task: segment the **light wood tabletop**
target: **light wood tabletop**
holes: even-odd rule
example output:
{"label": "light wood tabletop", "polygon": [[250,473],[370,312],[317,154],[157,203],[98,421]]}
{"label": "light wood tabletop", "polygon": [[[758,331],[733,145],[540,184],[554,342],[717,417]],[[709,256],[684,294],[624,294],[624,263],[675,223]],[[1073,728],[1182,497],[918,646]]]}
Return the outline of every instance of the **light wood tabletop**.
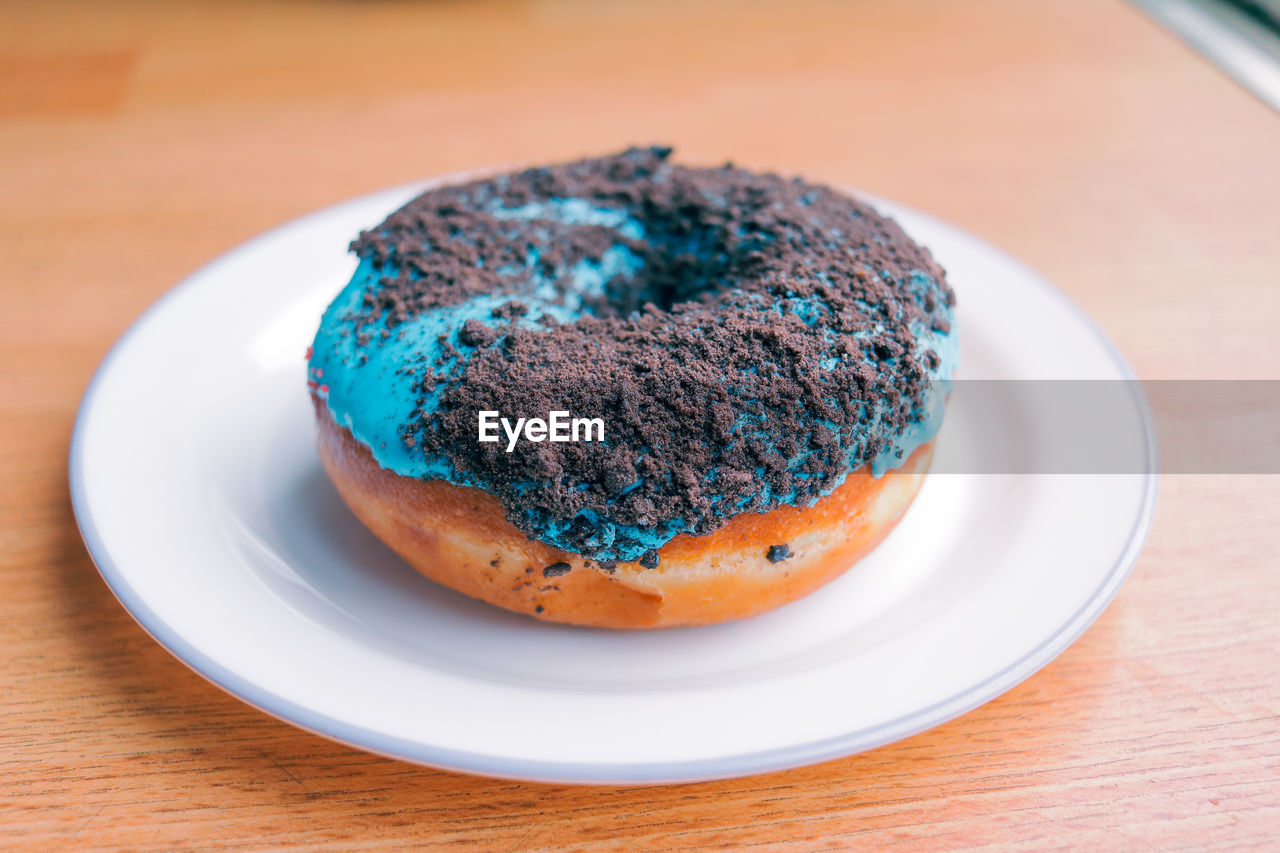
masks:
{"label": "light wood tabletop", "polygon": [[131,320],[191,270],[267,228],[326,204],[421,177],[494,164],[559,160],[647,142],[673,143],[684,162],[734,162],[857,186],[940,216],[1002,247],[1046,276],[1087,309],[1144,378],[1280,378],[1280,118],[1133,9],[1113,0],[953,0],[930,2],[398,2],[72,2],[0,3],[0,841],[4,848],[242,849],[298,845],[334,851],[402,847],[497,850],[569,847],[830,849],[857,845],[932,848],[988,844],[1109,849],[1266,847],[1280,831],[1280,477],[1165,476],[1148,545],[1114,604],[1062,657],[1002,697],[943,726],[879,750],[802,769],[716,783],[656,787],[584,788],[498,781],[419,768],[335,744],[256,711],[206,682],[153,642],[114,599],[82,547],[69,501],[66,459],[74,414],[94,368]]}

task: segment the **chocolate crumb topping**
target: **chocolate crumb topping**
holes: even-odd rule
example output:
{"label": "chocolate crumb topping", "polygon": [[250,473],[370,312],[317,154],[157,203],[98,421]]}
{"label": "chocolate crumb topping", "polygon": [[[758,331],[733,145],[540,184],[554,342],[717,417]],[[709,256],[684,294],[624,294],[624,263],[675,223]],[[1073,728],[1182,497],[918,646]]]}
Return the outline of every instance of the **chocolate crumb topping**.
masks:
{"label": "chocolate crumb topping", "polygon": [[548,578],[561,576],[570,572],[572,567],[568,562],[558,561],[545,567],[542,572],[543,576]]}
{"label": "chocolate crumb topping", "polygon": [[[481,299],[506,301],[441,338],[437,363],[405,365],[418,379],[420,417],[402,425],[402,441],[415,452],[446,458],[458,482],[476,484],[500,498],[510,521],[524,532],[593,559],[608,572],[621,557],[651,568],[659,563],[651,538],[710,533],[736,514],[811,503],[838,485],[849,471],[877,457],[918,415],[939,356],[921,343],[922,333],[947,333],[954,297],[935,261],[893,223],[862,203],[821,185],[733,168],[688,168],[669,161],[670,148],[654,147],[429,190],[356,239],[351,248],[381,275],[348,321],[360,346],[376,346],[385,333],[422,314]],[[481,443],[476,440],[477,414],[485,409],[510,418],[547,418],[554,409],[605,422],[604,442]],[[564,307],[570,323],[535,307],[540,299]],[[790,556],[787,544],[767,551],[773,563]],[[544,568],[547,578],[569,571],[567,562]]]}
{"label": "chocolate crumb topping", "polygon": [[788,544],[771,545],[767,550],[766,556],[770,563],[777,563],[787,559],[792,555]]}

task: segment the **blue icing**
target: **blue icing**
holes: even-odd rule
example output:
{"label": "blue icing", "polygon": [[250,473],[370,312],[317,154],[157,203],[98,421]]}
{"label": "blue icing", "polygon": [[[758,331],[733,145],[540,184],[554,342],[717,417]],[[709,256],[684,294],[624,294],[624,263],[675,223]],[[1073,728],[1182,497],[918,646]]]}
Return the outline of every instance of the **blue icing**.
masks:
{"label": "blue icing", "polygon": [[[447,481],[483,489],[485,484],[470,474],[457,471],[446,455],[408,446],[401,434],[404,425],[439,407],[439,390],[422,398],[417,378],[426,369],[460,370],[474,349],[460,342],[458,332],[469,319],[494,326],[493,311],[509,301],[520,301],[530,309],[516,323],[528,329],[540,329],[539,319],[548,315],[565,324],[575,321],[615,276],[636,274],[644,262],[621,241],[603,253],[599,261],[583,260],[548,277],[534,274],[534,293],[485,295],[417,315],[389,330],[382,322],[365,330],[380,339],[377,346],[360,346],[350,319],[364,309],[364,297],[386,272],[366,259],[359,264],[350,282],[324,313],[310,359],[311,373],[335,420],[369,448],[378,464],[403,476]],[[883,450],[868,462],[876,478],[900,466],[919,447],[933,439],[940,429],[957,359],[957,335],[939,333],[916,322],[912,327],[919,351],[934,350],[940,362],[931,373],[932,385],[910,425],[895,434],[875,415],[857,437],[864,440],[878,435],[886,442]],[[584,542],[566,535],[573,526],[584,522],[595,528],[585,542],[600,559],[634,560],[694,526],[690,519],[670,518],[651,528],[614,523],[585,508],[570,520],[528,516],[543,542],[571,551]],[[578,199],[556,199],[513,207],[490,206],[487,211],[499,218],[533,220],[552,218],[568,223],[610,226],[632,240],[645,237],[642,225],[624,211],[595,206]],[[780,318],[790,313],[811,327],[820,321],[826,308],[819,297],[786,297],[773,306]],[[927,273],[913,271],[905,285],[917,298],[938,290],[938,284]],[[862,441],[848,441],[848,471],[820,494],[833,492],[862,461],[857,456]],[[731,427],[734,442],[753,435],[752,416],[740,415]],[[743,510],[751,498],[726,507],[721,496],[713,496],[714,513],[724,518]],[[801,494],[774,495],[764,479],[760,480],[766,502],[796,505]],[[810,453],[807,449],[787,462],[798,476]],[[525,257],[525,270],[534,270],[540,258],[535,248]],[[839,366],[840,357],[828,356],[819,363],[823,371]],[[739,299],[760,300],[760,294],[729,291]],[[620,499],[643,484],[641,478],[615,496]],[[693,240],[672,249],[700,252]],[[539,482],[518,483],[519,491],[538,489]],[[854,334],[855,339],[866,339],[884,328]],[[706,474],[713,485],[719,472],[714,469]],[[726,385],[734,385],[734,376],[726,376]]]}
{"label": "blue icing", "polygon": [[633,239],[642,239],[644,232],[642,225],[625,211],[613,208],[595,206],[582,199],[570,198],[532,202],[516,207],[506,207],[499,204],[492,204],[486,207],[487,212],[499,219],[515,219],[529,221],[550,219],[572,225],[596,225],[615,229],[624,236]]}

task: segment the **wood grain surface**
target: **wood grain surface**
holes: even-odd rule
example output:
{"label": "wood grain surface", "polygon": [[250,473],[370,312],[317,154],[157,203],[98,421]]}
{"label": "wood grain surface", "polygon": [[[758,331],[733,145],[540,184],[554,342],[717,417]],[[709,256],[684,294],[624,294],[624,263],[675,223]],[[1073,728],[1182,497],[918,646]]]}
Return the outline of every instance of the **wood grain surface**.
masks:
{"label": "wood grain surface", "polygon": [[1005,248],[1059,284],[1103,326],[1145,378],[1280,377],[1280,119],[1128,6],[1107,0],[897,2],[519,2],[18,2],[0,3],[0,848],[241,849],[245,848],[530,850],[562,847],[831,849],[851,846],[1206,849],[1274,846],[1280,823],[1280,477],[1166,476],[1150,540],[1128,584],[1101,619],[1058,660],[1004,696],[948,724],[880,750],[803,769],[713,784],[592,789],[496,781],[423,769],[338,746],[259,713],[205,682],[154,643],[116,602],[85,555],[68,502],[66,459],[73,415],[94,367],[131,320],[186,273],[258,232],[320,206],[407,180],[477,166],[606,152],[632,142],[671,141],[687,162],[726,160],[852,184],[937,214]]}

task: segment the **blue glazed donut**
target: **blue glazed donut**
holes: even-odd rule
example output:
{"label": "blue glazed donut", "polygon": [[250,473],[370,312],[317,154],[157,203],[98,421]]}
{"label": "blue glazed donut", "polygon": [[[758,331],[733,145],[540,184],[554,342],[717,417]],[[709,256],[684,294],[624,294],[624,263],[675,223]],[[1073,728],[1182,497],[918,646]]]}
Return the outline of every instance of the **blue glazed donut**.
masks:
{"label": "blue glazed donut", "polygon": [[[478,489],[498,499],[509,523],[530,539],[610,568],[620,561],[657,566],[660,550],[677,535],[706,536],[740,515],[812,506],[864,466],[878,477],[900,465],[938,432],[956,356],[952,293],[939,266],[892,222],[862,203],[822,186],[727,167],[702,169],[672,164],[669,149],[649,148],[429,190],[354,241],[357,271],[323,316],[308,362],[312,392],[332,420],[371,453],[378,466],[401,477]],[[521,436],[481,442],[485,424],[549,421],[553,413],[602,424],[600,440],[556,441]]]}

